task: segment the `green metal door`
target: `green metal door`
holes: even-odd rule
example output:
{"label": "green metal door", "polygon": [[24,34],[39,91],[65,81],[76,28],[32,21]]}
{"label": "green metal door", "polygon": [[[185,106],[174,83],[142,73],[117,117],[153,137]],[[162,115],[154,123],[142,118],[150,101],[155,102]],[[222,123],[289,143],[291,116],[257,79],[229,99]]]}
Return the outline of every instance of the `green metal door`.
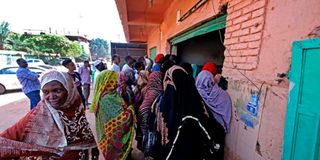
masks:
{"label": "green metal door", "polygon": [[320,134],[319,130],[320,120],[320,38],[301,41],[293,42],[292,55],[292,63],[290,77],[291,82],[288,103],[286,118],[286,122],[284,138],[283,159],[286,160],[320,160],[319,148]]}
{"label": "green metal door", "polygon": [[156,47],[154,47],[150,49],[150,58],[155,62],[156,53],[157,53]]}

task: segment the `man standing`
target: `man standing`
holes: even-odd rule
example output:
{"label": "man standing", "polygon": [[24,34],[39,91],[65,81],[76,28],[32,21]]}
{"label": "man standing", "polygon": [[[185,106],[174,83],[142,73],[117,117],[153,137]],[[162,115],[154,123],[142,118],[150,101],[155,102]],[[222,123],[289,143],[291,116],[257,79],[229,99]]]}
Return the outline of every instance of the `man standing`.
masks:
{"label": "man standing", "polygon": [[39,81],[38,79],[39,75],[36,73],[31,71],[26,67],[28,67],[28,63],[22,58],[20,58],[16,61],[19,66],[19,69],[18,69],[16,74],[18,79],[22,86],[22,89],[23,91],[30,100],[30,110],[32,110],[38,103],[41,100],[40,93],[41,86]]}
{"label": "man standing", "polygon": [[134,59],[129,55],[125,57],[125,60],[126,64],[122,67],[122,71],[124,71],[128,69],[134,70],[133,69]]}
{"label": "man standing", "polygon": [[105,68],[105,66],[102,61],[98,60],[97,59],[94,63],[94,67],[96,68],[94,75],[94,85],[93,85],[95,88],[95,83],[96,79],[100,72],[102,72]]}
{"label": "man standing", "polygon": [[113,62],[111,69],[111,70],[116,72],[119,73],[120,73],[120,69],[119,65],[120,61],[120,56],[116,54],[112,56],[112,64]]}
{"label": "man standing", "polygon": [[91,78],[90,76],[92,72],[90,66],[89,61],[84,61],[84,62],[83,66],[79,68],[79,73],[81,77],[81,81],[83,92],[83,93],[85,100],[86,106],[90,105],[89,104],[88,99],[90,94],[90,90]]}
{"label": "man standing", "polygon": [[86,105],[84,96],[82,91],[82,87],[81,80],[82,80],[80,74],[77,72],[75,72],[76,68],[75,64],[74,63],[71,59],[68,58],[66,59],[62,62],[62,65],[68,69],[68,74],[73,78],[75,85],[76,86],[79,93],[81,97],[84,107],[86,108]]}

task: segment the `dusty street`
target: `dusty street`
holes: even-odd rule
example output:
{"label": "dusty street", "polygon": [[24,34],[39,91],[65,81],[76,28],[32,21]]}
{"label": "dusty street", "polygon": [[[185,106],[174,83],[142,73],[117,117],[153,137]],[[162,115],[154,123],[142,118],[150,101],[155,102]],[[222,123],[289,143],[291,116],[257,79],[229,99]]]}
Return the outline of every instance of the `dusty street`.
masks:
{"label": "dusty street", "polygon": [[[7,128],[11,126],[21,119],[22,117],[28,113],[29,109],[29,99],[20,91],[16,91],[14,92],[10,92],[3,95],[0,95],[0,132],[4,131]],[[94,114],[90,112],[87,109],[86,116],[89,122],[91,128],[94,133],[94,135],[96,135],[95,130],[95,119]],[[135,144],[135,140],[133,146],[132,156],[134,160],[138,160],[143,159],[142,153],[138,150],[136,149]],[[89,100],[90,99],[92,99],[91,93]],[[100,157],[101,160],[103,159],[101,155]]]}
{"label": "dusty street", "polygon": [[3,106],[12,102],[15,102],[22,99],[27,98],[25,94],[20,90],[15,90],[11,91],[8,91],[7,93],[0,95],[0,109]]}

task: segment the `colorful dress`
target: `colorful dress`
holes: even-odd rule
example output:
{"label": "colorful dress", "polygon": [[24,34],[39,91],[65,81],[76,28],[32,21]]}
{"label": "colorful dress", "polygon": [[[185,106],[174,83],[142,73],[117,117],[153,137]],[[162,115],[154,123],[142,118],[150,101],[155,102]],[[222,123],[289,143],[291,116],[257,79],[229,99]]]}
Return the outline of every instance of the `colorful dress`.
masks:
{"label": "colorful dress", "polygon": [[132,106],[128,106],[120,95],[117,90],[118,83],[118,74],[113,71],[102,71],[97,78],[95,90],[95,96],[92,104],[90,108],[90,111],[95,113],[96,117],[96,125],[98,144],[101,151],[105,159],[109,160],[114,159],[125,159],[130,156],[132,143],[134,132],[134,112]]}

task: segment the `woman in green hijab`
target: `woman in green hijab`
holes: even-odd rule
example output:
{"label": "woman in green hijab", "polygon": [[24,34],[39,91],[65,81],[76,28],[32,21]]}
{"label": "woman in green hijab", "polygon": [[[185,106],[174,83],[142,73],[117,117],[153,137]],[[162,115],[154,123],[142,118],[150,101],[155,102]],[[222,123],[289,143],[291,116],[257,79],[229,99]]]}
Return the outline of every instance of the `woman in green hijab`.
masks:
{"label": "woman in green hijab", "polygon": [[98,142],[99,147],[105,159],[127,159],[130,155],[134,132],[134,113],[133,106],[130,105],[121,97],[126,96],[126,87],[125,78],[113,71],[102,71],[97,78],[94,94],[93,102],[90,108],[91,112],[95,113],[96,117],[96,126]]}

